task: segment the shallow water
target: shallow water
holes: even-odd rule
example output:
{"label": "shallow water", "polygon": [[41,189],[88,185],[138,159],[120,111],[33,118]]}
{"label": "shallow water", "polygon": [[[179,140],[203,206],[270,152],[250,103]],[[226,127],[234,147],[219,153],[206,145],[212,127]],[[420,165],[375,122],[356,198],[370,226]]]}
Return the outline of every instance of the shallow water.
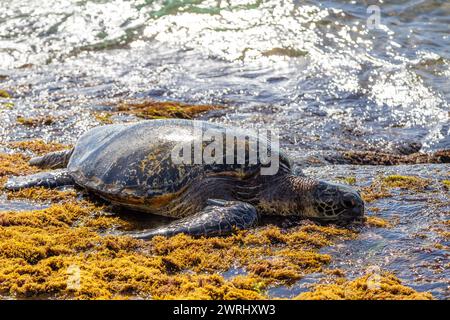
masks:
{"label": "shallow water", "polygon": [[419,291],[430,291],[436,298],[445,299],[450,299],[450,272],[449,268],[450,256],[448,250],[449,240],[436,232],[437,228],[442,227],[442,221],[449,221],[450,205],[450,194],[441,182],[450,176],[449,165],[410,165],[406,166],[378,167],[358,166],[330,166],[308,170],[311,175],[339,181],[339,177],[345,177],[350,175],[356,178],[358,186],[364,186],[378,176],[395,175],[414,175],[430,180],[431,184],[424,191],[402,190],[396,189],[392,191],[393,197],[385,198],[366,204],[368,216],[382,217],[393,224],[388,228],[363,228],[356,240],[347,241],[322,251],[333,255],[331,267],[340,268],[350,277],[354,277],[362,275],[369,271],[388,270],[393,272],[408,285]]}
{"label": "shallow water", "polygon": [[[9,0],[0,2],[0,88],[11,91],[13,99],[0,99],[0,142],[37,137],[72,144],[81,133],[100,123],[90,114],[123,99],[148,98],[199,103],[218,103],[226,106],[225,111],[214,115],[210,120],[241,126],[279,129],[282,144],[298,165],[311,154],[344,150],[378,150],[400,152],[414,141],[424,152],[450,148],[450,2],[443,0],[422,1],[418,0],[386,1],[380,5],[381,22],[377,29],[367,29],[368,6],[378,1],[325,1],[231,0],[227,1],[175,0],[94,1],[58,0],[46,2],[34,0]],[[449,165],[381,167],[331,166],[307,169],[307,173],[328,179],[355,175],[359,184],[366,184],[379,173],[398,172],[434,178],[436,192],[420,195],[402,195],[377,201],[374,205],[382,209],[375,215],[400,220],[392,229],[362,230],[359,239],[328,249],[335,257],[336,266],[356,275],[373,265],[393,271],[408,284],[420,290],[429,290],[439,298],[448,298],[448,270],[441,270],[448,262],[448,253],[427,248],[440,239],[413,236],[440,220],[448,220],[448,193],[437,180],[448,179]],[[48,115],[55,117],[54,124],[30,127],[17,124],[17,116],[34,117]],[[25,209],[32,205],[25,202],[9,202],[1,198],[0,208]],[[284,294],[277,290],[274,295],[292,295],[296,289],[290,288]],[[434,200],[447,205],[436,210]],[[14,102],[12,109],[6,107],[5,102]]]}

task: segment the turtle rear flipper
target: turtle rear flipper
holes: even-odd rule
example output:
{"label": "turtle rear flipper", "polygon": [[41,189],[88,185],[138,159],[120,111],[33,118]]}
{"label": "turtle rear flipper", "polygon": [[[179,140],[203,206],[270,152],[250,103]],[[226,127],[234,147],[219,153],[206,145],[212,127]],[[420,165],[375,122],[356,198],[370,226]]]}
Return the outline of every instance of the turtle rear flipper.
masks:
{"label": "turtle rear flipper", "polygon": [[72,178],[66,170],[53,170],[55,171],[43,172],[26,176],[19,176],[10,178],[5,185],[5,189],[13,191],[26,188],[35,187],[41,187],[54,188],[59,186],[70,185],[75,184]]}
{"label": "turtle rear flipper", "polygon": [[207,201],[209,205],[199,212],[193,215],[175,221],[164,227],[139,232],[129,233],[127,234],[138,239],[148,240],[156,236],[172,236],[181,233],[196,237],[203,236],[219,236],[231,234],[235,230],[245,229],[254,226],[259,220],[258,214],[255,207],[247,203],[236,201],[214,200]]}
{"label": "turtle rear flipper", "polygon": [[30,165],[40,167],[40,168],[51,169],[66,168],[74,149],[68,149],[70,150],[65,150],[53,152],[46,154],[42,156],[32,158],[29,162]]}

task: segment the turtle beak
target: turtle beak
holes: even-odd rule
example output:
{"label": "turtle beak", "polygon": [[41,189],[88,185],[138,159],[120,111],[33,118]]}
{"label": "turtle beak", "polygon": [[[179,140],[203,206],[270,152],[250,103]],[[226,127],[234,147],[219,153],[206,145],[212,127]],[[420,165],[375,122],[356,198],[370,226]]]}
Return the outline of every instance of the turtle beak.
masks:
{"label": "turtle beak", "polygon": [[365,213],[364,206],[364,202],[358,192],[358,195],[353,197],[352,202],[352,207],[347,210],[342,216],[343,220],[358,221],[363,221],[364,219],[364,211]]}

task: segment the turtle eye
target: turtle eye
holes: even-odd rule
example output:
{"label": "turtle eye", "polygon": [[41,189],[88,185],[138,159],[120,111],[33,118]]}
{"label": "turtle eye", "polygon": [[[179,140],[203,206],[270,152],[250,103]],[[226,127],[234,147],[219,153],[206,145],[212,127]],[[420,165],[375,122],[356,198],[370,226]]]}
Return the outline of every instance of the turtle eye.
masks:
{"label": "turtle eye", "polygon": [[350,208],[355,206],[355,202],[353,198],[354,197],[349,196],[345,196],[343,200],[343,204],[346,208]]}

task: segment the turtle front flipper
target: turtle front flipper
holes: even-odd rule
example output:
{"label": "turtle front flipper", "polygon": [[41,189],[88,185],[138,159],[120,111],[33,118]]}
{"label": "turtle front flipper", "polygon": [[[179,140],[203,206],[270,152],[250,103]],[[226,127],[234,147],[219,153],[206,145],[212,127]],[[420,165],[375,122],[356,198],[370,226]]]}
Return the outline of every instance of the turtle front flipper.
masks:
{"label": "turtle front flipper", "polygon": [[212,199],[207,202],[208,206],[201,211],[195,214],[178,220],[164,227],[138,232],[128,233],[128,235],[138,239],[148,240],[156,236],[172,236],[180,233],[184,233],[191,236],[219,236],[231,234],[235,230],[245,229],[255,225],[258,221],[259,217],[255,207],[247,203],[236,201],[228,201]]}
{"label": "turtle front flipper", "polygon": [[21,176],[13,177],[8,180],[5,185],[5,189],[13,191],[26,188],[35,187],[42,187],[53,188],[66,185],[73,185],[74,183],[72,178],[66,170],[55,170],[53,171],[43,172],[31,175],[25,176]]}
{"label": "turtle front flipper", "polygon": [[74,149],[68,149],[70,150],[65,150],[48,153],[42,156],[32,158],[29,162],[30,165],[36,166],[45,169],[54,169],[65,168],[69,161]]}

